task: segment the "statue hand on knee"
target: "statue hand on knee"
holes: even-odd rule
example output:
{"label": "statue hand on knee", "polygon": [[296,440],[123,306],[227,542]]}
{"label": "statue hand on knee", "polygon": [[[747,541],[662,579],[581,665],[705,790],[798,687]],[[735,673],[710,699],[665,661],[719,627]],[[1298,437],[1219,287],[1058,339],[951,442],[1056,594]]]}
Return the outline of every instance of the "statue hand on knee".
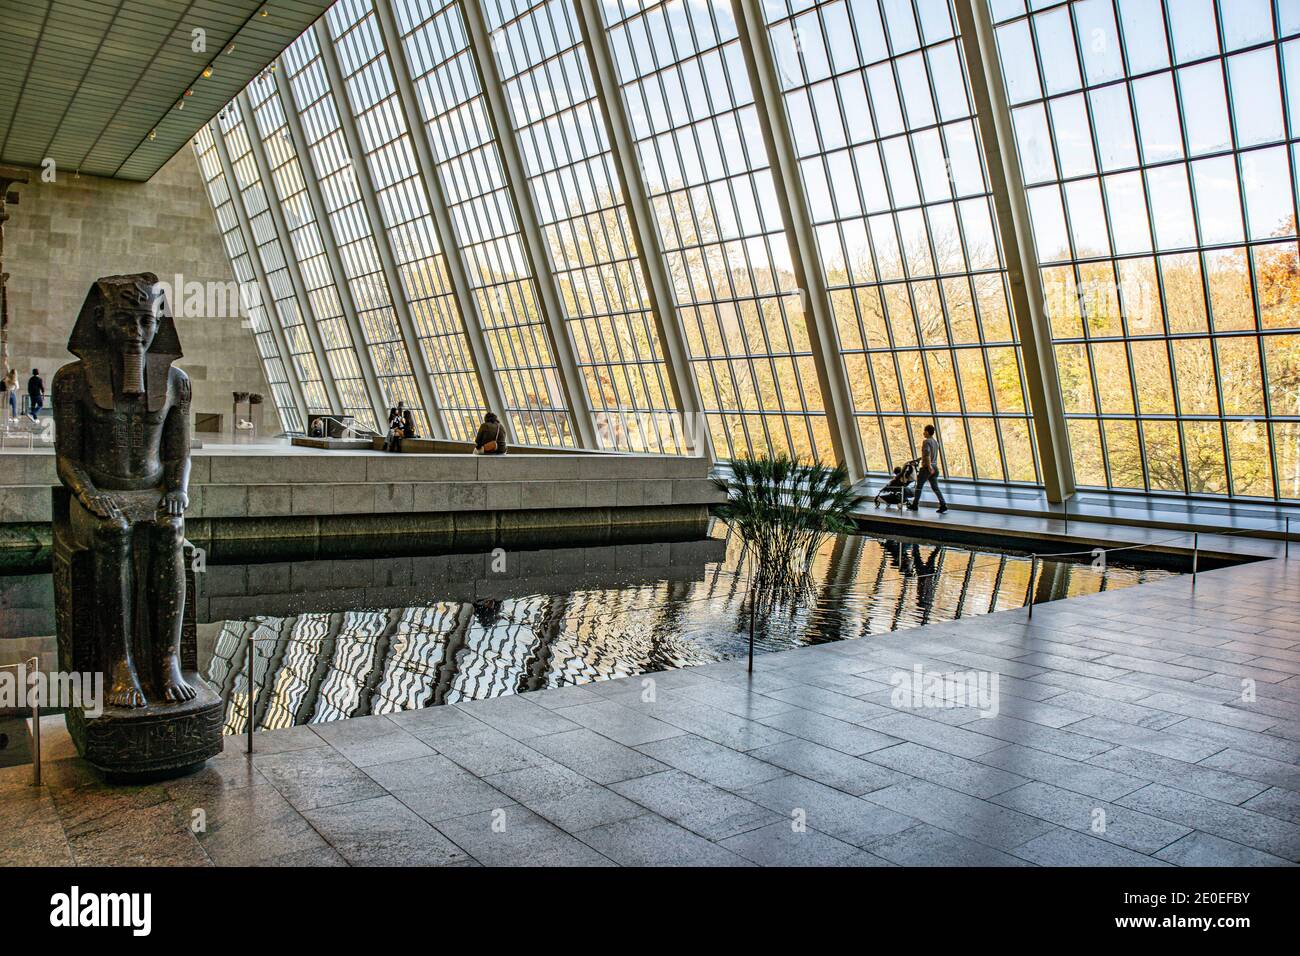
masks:
{"label": "statue hand on knee", "polygon": [[80,502],[84,508],[99,517],[107,519],[116,519],[121,517],[121,507],[114,495],[98,492],[92,492],[79,497]]}
{"label": "statue hand on knee", "polygon": [[166,493],[160,503],[159,508],[160,512],[169,516],[176,517],[182,516],[188,507],[189,501],[187,494],[178,490]]}

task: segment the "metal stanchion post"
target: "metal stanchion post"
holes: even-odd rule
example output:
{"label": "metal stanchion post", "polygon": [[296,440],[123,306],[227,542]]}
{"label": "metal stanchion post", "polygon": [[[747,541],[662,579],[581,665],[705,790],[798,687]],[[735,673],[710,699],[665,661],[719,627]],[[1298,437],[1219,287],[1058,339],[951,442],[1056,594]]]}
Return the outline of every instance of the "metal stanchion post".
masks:
{"label": "metal stanchion post", "polygon": [[1199,533],[1194,531],[1193,565],[1192,568],[1192,580],[1191,585],[1193,590],[1195,589],[1199,554]]}
{"label": "metal stanchion post", "polygon": [[756,586],[751,586],[750,603],[749,637],[748,658],[748,673],[753,674],[756,605],[757,597],[757,593]]}
{"label": "metal stanchion post", "polygon": [[255,646],[253,634],[251,632],[248,639],[247,662],[247,716],[246,720],[247,726],[247,753],[251,756],[253,752],[254,728],[254,716],[253,712],[254,696],[254,662]]}
{"label": "metal stanchion post", "polygon": [[1289,561],[1290,541],[1290,535],[1289,526],[1290,518],[1288,514],[1285,518],[1285,551],[1284,558]]}
{"label": "metal stanchion post", "polygon": [[1031,560],[1031,575],[1029,589],[1028,619],[1032,619],[1035,596],[1035,587],[1037,575],[1038,561],[1038,557],[1035,553]]}
{"label": "metal stanchion post", "polygon": [[[33,772],[33,786],[39,787],[41,783],[41,740],[40,717],[40,703],[38,694],[33,693],[32,700],[32,708]],[[40,658],[31,658],[33,672],[37,677],[36,686],[40,686],[39,675]]]}

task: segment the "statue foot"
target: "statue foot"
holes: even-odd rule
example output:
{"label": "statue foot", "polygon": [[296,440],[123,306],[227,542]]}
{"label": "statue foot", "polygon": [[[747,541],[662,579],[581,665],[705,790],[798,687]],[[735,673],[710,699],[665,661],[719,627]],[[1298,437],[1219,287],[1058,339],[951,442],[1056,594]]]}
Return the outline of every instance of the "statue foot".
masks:
{"label": "statue foot", "polygon": [[162,685],[164,699],[170,702],[182,702],[196,698],[196,691],[182,678],[176,657],[169,657],[164,663],[162,670],[164,675]]}
{"label": "statue foot", "polygon": [[147,701],[143,692],[136,681],[132,680],[128,683],[115,682],[107,696],[107,701],[111,706],[132,708],[146,706]]}

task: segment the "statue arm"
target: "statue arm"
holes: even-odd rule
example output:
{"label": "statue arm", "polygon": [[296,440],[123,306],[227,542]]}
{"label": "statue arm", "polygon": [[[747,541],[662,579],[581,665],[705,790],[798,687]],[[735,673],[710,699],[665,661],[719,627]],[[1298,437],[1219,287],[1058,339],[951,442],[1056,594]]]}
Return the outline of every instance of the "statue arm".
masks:
{"label": "statue arm", "polygon": [[164,422],[161,448],[164,470],[164,484],[169,497],[178,499],[179,511],[168,508],[171,513],[180,514],[188,505],[188,486],[190,474],[190,436],[191,384],[184,372],[178,369],[172,369],[173,401]]}
{"label": "statue arm", "polygon": [[52,383],[52,393],[55,401],[54,414],[55,419],[56,471],[60,480],[79,500],[87,509],[102,517],[113,517],[118,509],[111,495],[101,493],[83,465],[83,430],[82,411],[77,384],[76,372],[64,369],[57,373]]}

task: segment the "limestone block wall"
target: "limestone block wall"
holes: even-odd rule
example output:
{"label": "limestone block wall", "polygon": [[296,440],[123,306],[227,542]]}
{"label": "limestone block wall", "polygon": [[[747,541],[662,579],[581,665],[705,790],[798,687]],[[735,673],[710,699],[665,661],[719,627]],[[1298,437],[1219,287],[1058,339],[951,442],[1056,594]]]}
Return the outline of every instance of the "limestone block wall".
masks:
{"label": "limestone block wall", "polygon": [[[11,276],[9,284],[11,361],[24,384],[31,368],[39,367],[48,385],[55,370],[73,358],[64,348],[90,283],[102,275],[152,271],[171,284],[179,273],[186,282],[230,284],[234,279],[192,150],[186,147],[144,185],[75,174],[60,168],[55,182],[42,183],[39,170],[32,170],[31,183],[18,188],[20,199],[6,228],[6,267]],[[232,391],[255,391],[265,395],[264,430],[278,429],[276,414],[251,331],[243,326],[241,317],[178,316],[177,325],[185,355],[180,363],[194,383],[193,411],[222,413],[227,430],[230,425]],[[182,312],[180,303],[173,301],[173,312]]]}

